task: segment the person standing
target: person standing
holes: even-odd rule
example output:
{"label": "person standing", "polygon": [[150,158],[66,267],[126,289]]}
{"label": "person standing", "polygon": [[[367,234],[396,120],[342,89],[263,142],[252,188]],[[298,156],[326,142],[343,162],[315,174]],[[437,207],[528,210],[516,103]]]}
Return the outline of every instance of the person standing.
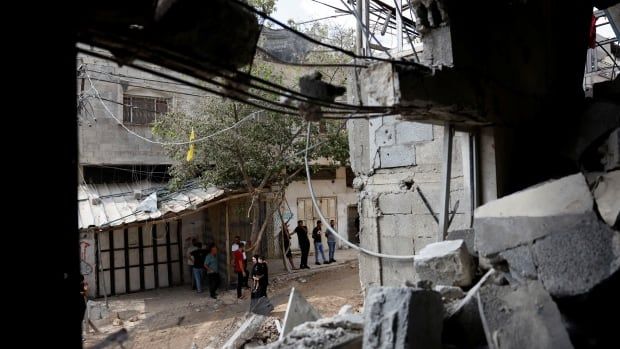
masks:
{"label": "person standing", "polygon": [[264,256],[260,256],[258,260],[261,265],[262,263],[264,276],[265,281],[264,282],[265,286],[263,295],[266,296],[267,287],[269,283],[268,274],[268,267],[266,258]]}
{"label": "person standing", "polygon": [[310,269],[307,263],[310,245],[309,239],[308,238],[308,234],[307,227],[303,225],[303,221],[299,219],[297,226],[294,231],[291,235],[297,234],[298,238],[299,245],[301,250],[301,256],[300,269]]}
{"label": "person standing", "polygon": [[214,244],[213,246],[211,246],[209,254],[206,257],[204,261],[204,267],[207,271],[207,275],[208,285],[210,293],[210,298],[217,299],[216,291],[219,285],[219,276],[218,267],[217,252],[217,248]]}
{"label": "person standing", "polygon": [[197,249],[197,245],[196,247],[197,242],[196,238],[192,238],[191,240],[191,244],[187,250],[186,252],[187,262],[188,267],[192,286],[192,290],[196,290],[196,286],[195,279],[193,275],[194,261],[193,261],[191,253]]}
{"label": "person standing", "polygon": [[316,222],[316,227],[313,229],[312,236],[314,242],[315,250],[315,264],[318,265],[322,265],[319,261],[319,252],[320,252],[322,259],[325,264],[329,264],[329,263],[324,256],[321,233],[322,235],[322,223],[320,220]]}
{"label": "person standing", "polygon": [[282,236],[283,242],[284,252],[287,258],[290,263],[292,269],[294,270],[296,269],[293,261],[292,254],[290,247],[290,236],[289,231],[288,224],[289,223],[285,224],[282,230]]}
{"label": "person standing", "polygon": [[202,293],[202,289],[203,269],[204,271],[203,265],[205,260],[206,252],[202,247],[202,242],[196,242],[196,249],[192,251],[190,255],[193,267],[192,269],[192,273],[196,288],[198,293]]}
{"label": "person standing", "polygon": [[266,296],[267,284],[267,279],[266,268],[265,270],[266,265],[263,260],[259,255],[255,255],[251,258],[254,264],[252,270],[252,278],[253,282],[251,299],[257,299]]}
{"label": "person standing", "polygon": [[243,257],[244,248],[244,244],[240,242],[239,247],[233,254],[234,264],[234,270],[237,275],[237,299],[243,299],[242,288],[244,285],[244,279],[246,278],[246,274]]}
{"label": "person standing", "polygon": [[233,253],[239,249],[239,246],[241,242],[240,237],[238,235],[234,237],[233,242],[231,246],[231,252],[233,252]]}
{"label": "person standing", "polygon": [[[329,250],[328,252],[329,258],[329,262],[327,263],[332,263],[337,261],[334,258],[335,251],[336,247],[336,239],[335,234],[329,231],[329,228],[326,232],[327,241]],[[334,220],[330,220],[330,225],[333,230],[336,231],[335,222]]]}

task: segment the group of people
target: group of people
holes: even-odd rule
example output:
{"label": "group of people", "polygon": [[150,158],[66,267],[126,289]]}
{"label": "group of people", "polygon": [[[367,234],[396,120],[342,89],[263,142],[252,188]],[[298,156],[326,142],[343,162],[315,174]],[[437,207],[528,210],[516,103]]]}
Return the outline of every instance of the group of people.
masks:
{"label": "group of people", "polygon": [[[252,300],[267,296],[268,276],[268,267],[264,256],[253,255],[251,270],[248,274],[248,263],[245,248],[245,242],[241,241],[240,236],[236,236],[231,247],[232,255],[231,261],[233,269],[237,276],[237,299],[244,299],[243,289],[250,289]],[[203,293],[203,281],[207,281],[211,298],[216,299],[220,280],[218,263],[217,248],[213,243],[203,248],[203,243],[192,238],[192,244],[187,253],[187,261],[192,277],[192,289],[199,293]],[[315,249],[315,265],[328,264],[335,262],[336,236],[328,228],[324,233],[322,223],[319,219],[312,231],[312,237]],[[299,269],[309,269],[308,260],[310,245],[308,229],[300,219],[297,226],[292,233],[289,233],[287,224],[285,225],[282,234],[285,253],[293,269],[297,269],[294,265],[290,248],[291,235],[297,235],[301,252],[301,258]],[[328,258],[325,257],[322,240],[324,234],[328,245]],[[335,220],[330,220],[330,225],[335,230]],[[250,286],[249,280],[253,281]]]}
{"label": "group of people", "polygon": [[197,293],[203,293],[203,281],[207,281],[211,298],[217,299],[217,294],[216,292],[219,286],[220,279],[219,274],[217,248],[214,243],[208,244],[204,249],[202,242],[192,239],[192,244],[188,250],[188,263],[192,277],[192,289],[197,291]]}
{"label": "group of people", "polygon": [[[237,275],[237,299],[244,299],[243,288],[251,289],[251,298],[256,299],[267,296],[268,274],[268,269],[265,256],[254,255],[252,258],[252,269],[248,276],[247,265],[247,257],[245,251],[245,243],[241,241],[239,236],[236,236],[232,246],[233,256],[232,261],[234,270]],[[252,286],[250,287],[248,282],[251,277],[252,282]]]}
{"label": "group of people", "polygon": [[[320,265],[322,264],[319,259],[319,253],[323,263],[328,264],[335,262],[336,237],[328,228],[324,233],[322,229],[322,222],[319,220],[312,231],[312,237],[315,249],[315,264]],[[292,233],[288,233],[288,228],[285,224],[282,234],[286,255],[293,269],[296,269],[292,259],[292,253],[290,250],[290,235],[297,235],[301,253],[300,269],[309,269],[308,262],[308,257],[310,246],[310,241],[308,237],[308,230],[303,221],[299,220],[297,226]],[[325,258],[323,247],[322,238],[323,234],[326,236],[329,250],[328,251],[329,259]],[[330,220],[330,227],[335,230],[335,220]]]}

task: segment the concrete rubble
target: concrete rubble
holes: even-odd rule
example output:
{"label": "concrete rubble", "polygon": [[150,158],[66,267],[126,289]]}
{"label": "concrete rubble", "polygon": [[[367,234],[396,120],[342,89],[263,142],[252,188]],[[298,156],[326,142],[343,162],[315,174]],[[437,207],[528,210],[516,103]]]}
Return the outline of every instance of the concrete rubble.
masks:
{"label": "concrete rubble", "polygon": [[[600,314],[614,316],[613,306],[620,293],[620,234],[617,230],[618,206],[618,170],[591,176],[589,185],[584,175],[580,173],[540,184],[487,203],[475,210],[474,228],[449,232],[448,240],[429,244],[421,249],[414,260],[415,278],[404,282],[402,287],[374,286],[367,288],[363,314],[354,313],[352,307],[345,305],[335,317],[321,319],[301,318],[276,342],[269,344],[268,348],[543,348],[583,348],[606,347],[613,342],[613,326]],[[313,313],[305,308],[291,314]],[[389,212],[388,203],[382,202],[380,207]],[[307,302],[291,301],[289,305]]]}
{"label": "concrete rubble", "polygon": [[474,257],[478,257],[477,253],[474,248],[475,233],[474,229],[461,229],[457,230],[449,231],[446,240],[456,240],[460,239],[464,241],[468,252]]}
{"label": "concrete rubble", "polygon": [[363,348],[441,348],[441,339],[443,320],[443,307],[440,294],[435,291],[409,287],[371,287],[365,299],[364,316],[364,335]]}
{"label": "concrete rubble", "polygon": [[605,222],[609,225],[618,229],[620,222],[620,170],[616,170],[602,175],[597,178],[593,194],[598,208],[598,211]]}
{"label": "concrete rubble", "polygon": [[267,318],[262,315],[252,314],[248,314],[248,316],[244,322],[224,345],[223,348],[226,349],[235,349],[243,347],[244,344],[251,339],[263,324]]}
{"label": "concrete rubble", "polygon": [[280,338],[283,338],[297,326],[306,322],[318,320],[323,316],[310,304],[307,301],[300,292],[293,287],[290,294],[288,303],[283,322]]}
{"label": "concrete rubble", "polygon": [[479,306],[483,315],[483,324],[486,328],[487,340],[492,342],[488,347],[503,348],[573,348],[568,334],[562,322],[561,315],[556,305],[539,281],[530,281],[516,286],[512,285],[500,286],[489,283],[481,287],[479,295]]}
{"label": "concrete rubble", "polygon": [[460,287],[438,285],[440,286],[435,286],[433,289],[441,294],[442,299],[444,302],[448,302],[457,300],[461,299],[465,297],[465,293],[464,292]]}
{"label": "concrete rubble", "polygon": [[364,327],[364,317],[360,314],[340,314],[330,318],[324,318],[314,321],[309,321],[297,326],[289,333],[284,337],[264,347],[269,349],[300,348],[362,348],[362,335]]}
{"label": "concrete rubble", "polygon": [[471,285],[474,272],[474,265],[472,257],[468,251],[464,240],[458,240],[446,241],[429,244],[422,249],[416,257],[414,263],[416,273],[419,280],[430,280],[433,284],[455,286],[467,286]]}
{"label": "concrete rubble", "polygon": [[620,266],[620,235],[606,224],[600,221],[594,208],[594,200],[583,175],[579,173],[521,191],[479,207],[476,211],[475,230],[475,245],[481,255],[495,258],[496,263],[506,261],[512,277],[522,281],[526,279],[539,279],[554,298],[584,294],[617,271]]}
{"label": "concrete rubble", "polygon": [[475,248],[481,255],[486,257],[508,249],[527,244],[546,236],[558,232],[571,231],[581,220],[596,218],[593,209],[593,200],[588,186],[583,175],[579,173],[561,179],[547,182],[498,199],[476,208],[474,224],[475,234]]}

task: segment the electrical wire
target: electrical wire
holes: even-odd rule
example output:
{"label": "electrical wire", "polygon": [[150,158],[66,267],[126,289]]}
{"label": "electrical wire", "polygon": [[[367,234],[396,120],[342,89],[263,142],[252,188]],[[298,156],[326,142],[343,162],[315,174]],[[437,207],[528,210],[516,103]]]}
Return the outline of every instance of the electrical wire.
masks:
{"label": "electrical wire", "polygon": [[306,145],[306,149],[304,157],[305,167],[309,192],[310,194],[313,205],[318,215],[328,231],[333,234],[347,245],[363,253],[376,257],[381,258],[401,260],[411,260],[415,259],[415,255],[393,255],[375,252],[356,245],[352,243],[342,236],[328,224],[329,223],[323,214],[317,202],[316,195],[313,188],[309,165],[308,156],[310,133],[310,122],[307,123]]}
{"label": "electrical wire", "polygon": [[333,6],[317,0],[310,0],[316,3],[320,4],[333,9],[336,11],[344,12],[345,13],[349,14],[349,11]]}
{"label": "electrical wire", "polygon": [[[366,34],[376,41],[376,42],[379,46],[383,46],[381,42],[375,37],[374,33],[370,32],[369,28],[368,27],[364,25],[362,20],[356,12],[349,8],[345,1],[344,0],[340,0],[340,1],[343,5],[344,6],[351,11],[357,20],[360,27],[365,30]],[[386,50],[385,52],[388,57],[389,57],[392,61],[394,57]]]}
{"label": "electrical wire", "polygon": [[[340,111],[326,110],[324,113],[324,119],[367,119],[373,117],[385,115],[392,108],[392,114],[397,114],[397,110],[416,108],[414,107],[405,108],[401,107],[396,108],[392,107],[372,106],[358,106],[346,104],[341,104],[343,105],[358,108],[358,110],[353,110],[359,115],[351,116],[332,116],[332,114],[348,114],[352,111]],[[241,103],[248,104],[263,109],[281,114],[297,116],[297,113],[288,112],[271,108],[249,101],[239,100],[221,93],[216,92],[203,86],[189,82],[185,82],[195,88],[206,91],[226,98],[230,98],[238,101]],[[179,92],[147,86],[131,84],[127,85],[137,87],[172,93],[176,93],[198,97],[208,97],[208,95],[205,96]],[[159,75],[165,78],[183,80],[138,65],[130,64],[134,68],[148,72],[155,75]],[[122,82],[93,78],[91,77],[92,80],[120,84]],[[98,57],[109,60],[113,58],[97,53],[92,53]],[[374,112],[364,113],[363,108],[371,108]],[[295,91],[288,90],[302,96],[306,96]],[[313,103],[310,101],[301,100],[305,102]],[[280,106],[283,104],[275,104]],[[294,98],[290,96],[285,97]],[[90,52],[84,52],[90,54]]]}
{"label": "electrical wire", "polygon": [[97,97],[101,103],[108,114],[122,127],[129,133],[147,142],[155,144],[164,145],[187,145],[196,143],[201,142],[232,129],[236,127],[245,121],[248,120],[256,114],[264,110],[259,110],[249,114],[234,124],[226,128],[217,131],[207,136],[196,139],[192,141],[174,142],[165,142],[155,141],[147,138],[137,133],[125,126],[123,122],[116,117],[110,110],[101,98],[101,97],[98,91],[94,86],[90,77],[88,73],[86,75]]}
{"label": "electrical wire", "polygon": [[[183,82],[187,85],[206,92],[242,103],[254,106],[263,109],[278,113],[292,115],[297,115],[294,113],[269,107],[232,95],[230,95],[216,89],[211,88],[180,79],[180,78],[173,77],[164,73],[158,72],[152,69],[132,63],[126,64],[126,65],[148,73],[176,81]],[[78,51],[99,58],[114,61],[118,60],[112,57],[78,47]],[[197,96],[200,97],[207,97],[205,96]],[[244,94],[248,94],[245,91]]]}
{"label": "electrical wire", "polygon": [[385,59],[385,58],[360,55],[355,54],[351,51],[343,49],[339,47],[322,42],[311,37],[287,25],[250,5],[237,0],[230,0],[239,6],[244,8],[276,24],[285,29],[290,31],[299,36],[318,45],[320,45],[342,53],[353,58],[371,60],[392,63],[398,63],[404,65],[417,66],[415,67],[425,68],[424,66],[418,63],[409,61],[401,60]]}
{"label": "electrical wire", "polygon": [[[357,113],[372,112],[379,112],[383,113],[389,110],[396,111],[394,110],[419,109],[414,107],[408,107],[400,106],[396,107],[354,105],[336,102],[327,102],[318,98],[305,95],[301,93],[247,73],[231,69],[217,63],[212,64],[219,67],[223,70],[231,73],[238,74],[243,82],[233,80],[229,77],[222,75],[222,72],[212,68],[203,67],[207,72],[221,77],[235,83],[241,84],[283,97],[294,99],[299,101],[327,107],[333,109],[343,109],[341,110],[326,110],[324,114],[347,114],[353,112]],[[279,108],[285,108],[292,111],[287,111],[266,106],[255,103],[249,100],[245,100],[233,95],[228,95],[223,92],[197,84],[142,66],[131,63],[127,65],[142,71],[174,81],[182,82],[192,87],[246,104],[278,113],[292,115],[297,115],[297,110],[292,107],[250,94],[248,92],[237,89],[212,80],[207,82],[241,93],[246,96],[253,97],[266,102]],[[101,58],[109,60],[115,60],[115,58],[80,48],[77,49],[80,51]],[[284,93],[251,83],[251,81],[257,81],[262,84],[275,88],[287,93],[286,96]],[[173,55],[170,59],[176,59],[183,60],[183,57],[177,57]],[[415,65],[420,66],[417,62]]]}
{"label": "electrical wire", "polygon": [[342,14],[338,14],[320,18],[309,20],[303,22],[295,23],[297,25],[304,25],[322,20],[335,18],[347,15],[350,15],[350,13],[340,13]]}
{"label": "electrical wire", "polygon": [[277,57],[271,53],[267,50],[257,45],[257,50],[273,60],[277,63],[285,65],[295,66],[312,67],[348,67],[367,68],[369,65],[353,64],[332,64],[326,63],[328,64],[322,63],[300,63],[288,62],[281,59]]}

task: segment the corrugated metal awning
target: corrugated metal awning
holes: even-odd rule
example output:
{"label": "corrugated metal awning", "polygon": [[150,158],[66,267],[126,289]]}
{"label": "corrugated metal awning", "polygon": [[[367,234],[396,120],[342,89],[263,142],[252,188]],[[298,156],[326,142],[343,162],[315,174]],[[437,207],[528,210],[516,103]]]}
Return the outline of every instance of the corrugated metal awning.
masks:
{"label": "corrugated metal awning", "polygon": [[[196,208],[223,195],[225,190],[214,187],[206,188],[196,183],[187,186],[176,192],[168,192],[166,186],[159,183],[154,183],[147,181],[138,181],[140,182],[128,183],[82,184],[78,186],[78,228],[80,229],[112,227],[132,223],[160,218],[169,213],[178,213]],[[143,212],[137,210],[141,202],[154,192],[157,193],[157,210],[150,212]]]}

